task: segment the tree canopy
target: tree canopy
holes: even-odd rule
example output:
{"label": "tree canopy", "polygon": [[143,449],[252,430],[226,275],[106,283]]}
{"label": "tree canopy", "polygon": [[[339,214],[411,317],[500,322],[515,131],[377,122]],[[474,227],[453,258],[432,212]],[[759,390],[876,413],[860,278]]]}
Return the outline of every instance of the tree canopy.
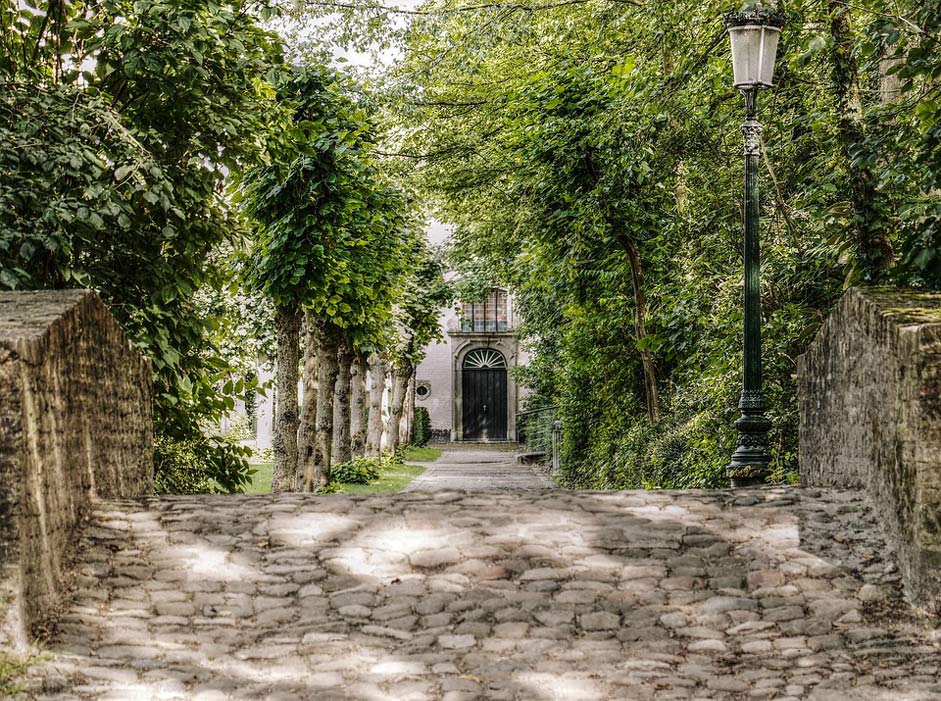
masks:
{"label": "tree canopy", "polygon": [[[509,286],[518,300],[533,361],[523,374],[541,402],[561,405],[565,477],[577,486],[719,486],[735,441],[732,427],[741,374],[741,98],[733,87],[722,13],[731,8],[719,2],[657,4],[588,0],[584,2],[491,4],[426,1],[407,25],[404,58],[390,77],[391,108],[402,135],[394,150],[445,220],[456,225],[453,263]],[[938,237],[938,8],[929,2],[780,3],[789,20],[782,37],[774,89],[761,93],[759,115],[764,125],[762,173],[763,312],[766,389],[772,407],[775,478],[784,480],[797,474],[795,362],[844,286],[859,283],[941,286],[941,241]]]}

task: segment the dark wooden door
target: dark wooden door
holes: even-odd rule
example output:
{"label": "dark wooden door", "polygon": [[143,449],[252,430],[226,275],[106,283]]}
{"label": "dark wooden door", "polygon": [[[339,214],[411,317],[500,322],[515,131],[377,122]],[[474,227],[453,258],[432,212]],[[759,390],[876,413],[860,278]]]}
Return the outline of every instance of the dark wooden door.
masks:
{"label": "dark wooden door", "polygon": [[507,436],[507,368],[472,369],[465,368],[463,373],[462,388],[463,416],[463,439],[468,440],[505,440]]}

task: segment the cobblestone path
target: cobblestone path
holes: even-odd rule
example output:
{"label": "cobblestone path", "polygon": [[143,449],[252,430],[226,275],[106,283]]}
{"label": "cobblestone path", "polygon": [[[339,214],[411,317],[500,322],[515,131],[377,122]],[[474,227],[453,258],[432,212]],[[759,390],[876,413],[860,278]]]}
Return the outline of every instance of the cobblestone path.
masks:
{"label": "cobblestone path", "polygon": [[426,471],[407,486],[405,491],[449,489],[453,490],[486,491],[545,489],[556,486],[542,467],[517,464],[515,452],[492,450],[446,450],[434,463],[418,463],[426,466]]}
{"label": "cobblestone path", "polygon": [[73,601],[49,647],[45,699],[179,699],[189,701],[244,699],[323,701],[495,700],[800,699],[871,701],[941,699],[941,650],[931,620],[914,616],[899,598],[897,573],[872,515],[856,492],[768,489],[731,492],[598,493],[554,491],[515,493],[414,492],[386,497],[288,495],[154,498],[102,505],[85,534]]}

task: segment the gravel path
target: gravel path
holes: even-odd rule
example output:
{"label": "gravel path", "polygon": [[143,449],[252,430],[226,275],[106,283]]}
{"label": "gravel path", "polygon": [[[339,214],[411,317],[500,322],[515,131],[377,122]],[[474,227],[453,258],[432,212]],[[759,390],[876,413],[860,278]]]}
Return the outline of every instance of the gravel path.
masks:
{"label": "gravel path", "polygon": [[871,512],[858,492],[768,488],[733,492],[417,492],[387,496],[309,495],[174,497],[102,504],[85,533],[72,603],[49,647],[44,699],[378,701],[732,699],[911,701],[941,700],[941,650],[934,620],[914,616],[900,598],[897,572]]}
{"label": "gravel path", "polygon": [[425,472],[409,484],[404,491],[453,490],[480,491],[510,491],[554,488],[555,484],[541,467],[517,464],[515,452],[504,452],[493,450],[445,450],[436,462],[430,463],[417,463],[426,467]]}

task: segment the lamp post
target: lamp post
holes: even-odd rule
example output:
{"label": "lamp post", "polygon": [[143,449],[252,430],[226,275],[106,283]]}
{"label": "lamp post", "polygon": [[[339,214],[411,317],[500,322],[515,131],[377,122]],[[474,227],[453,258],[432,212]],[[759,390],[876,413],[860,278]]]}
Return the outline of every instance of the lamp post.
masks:
{"label": "lamp post", "polygon": [[743,387],[739,404],[741,415],[735,424],[740,442],[732,457],[728,472],[733,488],[763,483],[770,460],[768,449],[768,433],[772,425],[764,413],[766,409],[762,391],[759,262],[759,203],[757,182],[761,127],[756,118],[758,91],[772,86],[774,62],[780,30],[784,23],[784,16],[771,9],[756,5],[749,9],[724,15],[731,42],[734,84],[745,96],[746,118],[741,128],[744,139],[745,173],[744,206],[744,253],[745,275],[744,302],[744,360]]}

